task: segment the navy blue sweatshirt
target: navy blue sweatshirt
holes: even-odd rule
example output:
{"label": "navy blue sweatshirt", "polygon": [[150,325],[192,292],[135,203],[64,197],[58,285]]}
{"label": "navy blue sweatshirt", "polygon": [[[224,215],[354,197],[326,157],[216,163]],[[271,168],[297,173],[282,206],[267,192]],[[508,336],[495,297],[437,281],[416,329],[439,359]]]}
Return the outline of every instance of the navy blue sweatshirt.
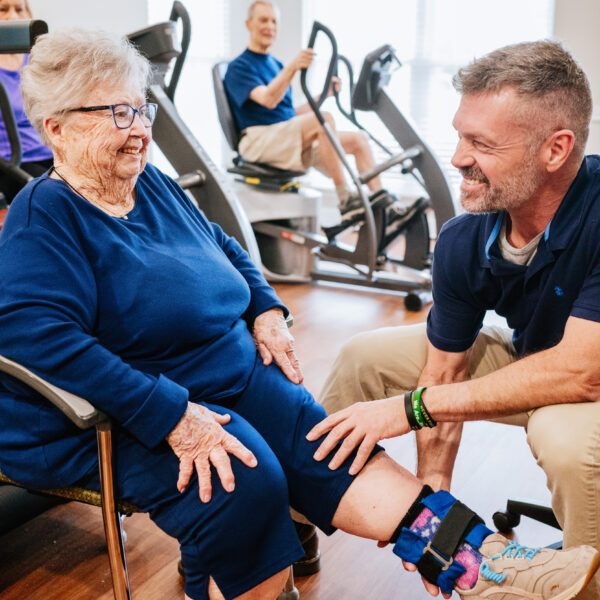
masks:
{"label": "navy blue sweatshirt", "polygon": [[[256,350],[249,329],[255,317],[270,308],[284,306],[240,245],[202,215],[176,183],[149,164],[136,183],[136,203],[127,220],[112,217],[72,192],[63,182],[44,176],[28,184],[13,202],[0,236],[0,354],[19,362],[52,383],[88,400],[150,448],[160,443],[183,416],[188,400],[219,402],[243,390],[254,365]],[[39,487],[71,484],[92,471],[96,462],[95,431],[80,431],[52,404],[8,375],[0,374],[0,466],[5,474]]]}

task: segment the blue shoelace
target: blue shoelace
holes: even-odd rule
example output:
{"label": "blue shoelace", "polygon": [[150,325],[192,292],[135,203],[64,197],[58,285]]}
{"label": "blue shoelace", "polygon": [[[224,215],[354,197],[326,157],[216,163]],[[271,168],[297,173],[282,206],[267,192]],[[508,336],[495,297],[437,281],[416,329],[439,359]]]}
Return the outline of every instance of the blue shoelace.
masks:
{"label": "blue shoelace", "polygon": [[[531,548],[517,544],[516,542],[511,542],[502,552],[489,558],[490,561],[501,558],[524,558],[532,560],[540,550],[540,548]],[[505,580],[507,575],[502,575],[493,571],[490,567],[487,561],[483,561],[479,572],[486,578],[500,584]]]}

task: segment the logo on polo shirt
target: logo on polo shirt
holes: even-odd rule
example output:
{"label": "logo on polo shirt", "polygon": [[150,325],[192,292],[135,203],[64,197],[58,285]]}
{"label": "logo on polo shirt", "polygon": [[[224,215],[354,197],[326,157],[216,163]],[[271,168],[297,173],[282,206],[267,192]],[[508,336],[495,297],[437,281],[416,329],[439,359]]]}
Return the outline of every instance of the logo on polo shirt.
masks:
{"label": "logo on polo shirt", "polygon": [[562,288],[558,286],[555,286],[554,289],[555,295],[560,297],[564,295],[564,292]]}

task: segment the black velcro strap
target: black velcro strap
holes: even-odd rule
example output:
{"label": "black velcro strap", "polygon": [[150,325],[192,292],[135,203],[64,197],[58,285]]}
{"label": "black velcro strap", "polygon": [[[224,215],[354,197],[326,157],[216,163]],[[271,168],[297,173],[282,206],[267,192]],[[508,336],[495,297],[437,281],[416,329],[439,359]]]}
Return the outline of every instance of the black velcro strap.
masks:
{"label": "black velcro strap", "polygon": [[441,572],[449,567],[457,550],[464,541],[469,532],[479,523],[483,523],[482,519],[470,509],[459,501],[456,501],[445,516],[432,540],[425,549],[421,558],[417,564],[418,570],[429,582],[436,583]]}
{"label": "black velcro strap", "polygon": [[424,485],[418,496],[409,509],[407,513],[400,522],[390,539],[389,543],[394,544],[397,542],[404,527],[409,528],[423,510],[425,508],[421,501],[421,500],[434,493],[433,489],[429,485]]}

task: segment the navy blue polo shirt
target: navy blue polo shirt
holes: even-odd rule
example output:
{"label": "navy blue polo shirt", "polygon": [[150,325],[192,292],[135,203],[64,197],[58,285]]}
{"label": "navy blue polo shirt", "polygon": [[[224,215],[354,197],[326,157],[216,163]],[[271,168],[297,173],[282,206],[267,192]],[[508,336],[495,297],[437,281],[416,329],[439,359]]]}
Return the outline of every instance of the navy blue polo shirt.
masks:
{"label": "navy blue polo shirt", "polygon": [[578,173],[541,239],[535,256],[528,266],[516,265],[502,258],[498,242],[500,227],[504,213],[463,214],[450,220],[442,227],[435,248],[433,266],[433,304],[427,320],[427,336],[435,347],[443,351],[462,352],[472,345],[481,327],[485,311],[492,310],[506,318],[508,324],[514,331],[513,341],[519,357],[554,346],[561,340],[568,317],[572,316],[600,322],[600,156],[587,156]]}
{"label": "navy blue polo shirt", "polygon": [[251,126],[264,125],[269,125],[288,120],[297,115],[292,103],[291,86],[289,86],[283,98],[275,108],[271,109],[253,101],[249,97],[252,90],[259,86],[268,85],[283,69],[282,63],[269,54],[260,54],[247,49],[229,64],[224,80],[224,84],[234,117],[240,130]]}

